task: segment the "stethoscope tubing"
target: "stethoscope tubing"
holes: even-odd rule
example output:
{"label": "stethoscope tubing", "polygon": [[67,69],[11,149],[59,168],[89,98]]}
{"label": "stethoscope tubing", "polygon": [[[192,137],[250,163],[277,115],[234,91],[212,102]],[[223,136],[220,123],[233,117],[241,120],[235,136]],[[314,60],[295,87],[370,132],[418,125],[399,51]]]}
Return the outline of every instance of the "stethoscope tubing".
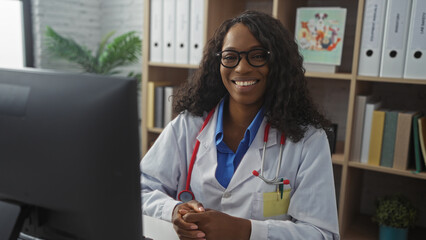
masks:
{"label": "stethoscope tubing", "polygon": [[[185,191],[189,191],[191,178],[193,169],[198,151],[200,143],[201,142],[197,139],[196,143],[194,147],[193,153],[191,157],[190,163],[188,171],[188,175],[186,183]],[[213,108],[209,113],[204,122],[199,132],[200,134],[205,127],[209,121],[213,114],[215,109]]]}
{"label": "stethoscope tubing", "polygon": [[279,159],[276,171],[275,177],[273,179],[269,179],[265,178],[263,174],[265,154],[266,152],[266,146],[268,139],[270,125],[268,123],[265,127],[264,138],[264,142],[262,154],[262,160],[261,158],[262,163],[261,167],[260,174],[257,173],[257,171],[253,171],[253,175],[254,175],[260,178],[267,183],[270,184],[278,185],[283,184],[283,180],[282,182],[278,177],[282,162],[282,158],[283,150],[285,142],[285,137],[284,133],[281,134],[280,143]]}

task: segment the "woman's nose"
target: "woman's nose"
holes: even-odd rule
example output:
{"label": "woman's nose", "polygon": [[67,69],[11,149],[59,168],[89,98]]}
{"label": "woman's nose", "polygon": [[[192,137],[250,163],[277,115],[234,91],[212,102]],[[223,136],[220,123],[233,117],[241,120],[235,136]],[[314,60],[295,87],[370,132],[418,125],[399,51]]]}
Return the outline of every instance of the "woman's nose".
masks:
{"label": "woman's nose", "polygon": [[244,57],[242,57],[239,63],[235,68],[236,73],[237,72],[242,73],[248,72],[252,70],[252,66],[248,63],[247,58],[245,55]]}

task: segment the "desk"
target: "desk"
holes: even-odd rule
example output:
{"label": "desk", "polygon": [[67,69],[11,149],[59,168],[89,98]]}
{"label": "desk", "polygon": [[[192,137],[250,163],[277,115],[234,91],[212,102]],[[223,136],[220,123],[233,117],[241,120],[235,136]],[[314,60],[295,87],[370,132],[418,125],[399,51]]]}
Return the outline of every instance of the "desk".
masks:
{"label": "desk", "polygon": [[155,218],[149,216],[143,215],[143,235],[148,238],[152,238],[154,240],[179,240],[179,239],[173,227],[172,223]]}

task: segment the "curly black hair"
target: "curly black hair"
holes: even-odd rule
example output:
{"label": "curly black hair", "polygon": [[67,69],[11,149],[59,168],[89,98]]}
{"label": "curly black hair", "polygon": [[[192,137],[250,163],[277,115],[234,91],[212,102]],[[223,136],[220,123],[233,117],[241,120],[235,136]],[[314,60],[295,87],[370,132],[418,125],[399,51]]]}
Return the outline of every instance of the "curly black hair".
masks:
{"label": "curly black hair", "polygon": [[192,79],[183,85],[174,96],[174,111],[179,112],[186,110],[195,116],[201,116],[212,109],[228,93],[222,82],[220,72],[220,60],[216,53],[222,50],[223,41],[230,28],[238,23],[244,24],[263,47],[271,52],[269,62],[269,72],[264,102],[265,116],[271,126],[285,132],[287,137],[296,143],[303,137],[308,125],[324,129],[328,134],[330,123],[316,108],[309,94],[303,68],[303,58],[299,53],[297,45],[292,36],[280,21],[264,13],[255,11],[246,11],[236,17],[226,20],[216,31],[213,38],[209,40],[203,53],[203,57],[198,70],[192,75]]}

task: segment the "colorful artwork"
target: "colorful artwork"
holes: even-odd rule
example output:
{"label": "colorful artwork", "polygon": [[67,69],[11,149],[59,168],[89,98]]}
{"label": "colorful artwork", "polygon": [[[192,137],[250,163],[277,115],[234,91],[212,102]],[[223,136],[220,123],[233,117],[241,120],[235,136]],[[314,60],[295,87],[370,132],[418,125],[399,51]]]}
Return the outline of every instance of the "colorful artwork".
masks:
{"label": "colorful artwork", "polygon": [[297,10],[296,29],[296,40],[306,63],[316,63],[336,65],[340,65],[346,16],[346,9],[342,8],[300,8]]}

